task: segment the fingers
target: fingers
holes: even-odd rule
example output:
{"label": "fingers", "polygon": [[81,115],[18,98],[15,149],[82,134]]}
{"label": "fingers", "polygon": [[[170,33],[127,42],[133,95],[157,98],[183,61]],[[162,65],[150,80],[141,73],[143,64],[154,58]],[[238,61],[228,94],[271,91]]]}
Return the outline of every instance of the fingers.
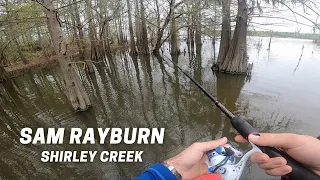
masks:
{"label": "fingers", "polygon": [[285,164],[287,164],[287,162],[284,158],[280,157],[273,158],[269,158],[269,156],[263,153],[255,153],[255,154],[251,156],[251,161],[258,164],[258,166],[262,169],[264,169],[267,174],[273,176],[282,176],[287,174],[291,172],[292,170],[293,169],[289,166]]}
{"label": "fingers", "polygon": [[263,153],[256,153],[254,154],[250,157],[250,158],[252,162],[259,164],[266,163],[270,160],[269,156]]}
{"label": "fingers", "polygon": [[278,158],[272,158],[268,160],[268,161],[264,163],[260,163],[259,166],[260,168],[270,170],[268,169],[273,169],[285,166],[287,163],[287,162],[284,158],[280,157],[276,157]]}
{"label": "fingers", "polygon": [[[303,140],[301,140],[300,135],[292,134],[277,134],[261,133],[260,136],[254,135],[250,135],[248,139],[255,144],[262,146],[269,146],[286,149],[294,148],[303,144]],[[251,161],[258,164],[260,168],[265,169],[266,173],[272,176],[282,176],[287,174],[291,172],[292,170],[291,166],[286,165],[287,163],[286,159],[285,159],[281,157],[271,158],[267,155],[263,153],[256,153],[251,156]],[[239,135],[235,137],[235,141],[240,142],[247,142],[247,140],[240,135]]]}
{"label": "fingers", "polygon": [[206,152],[213,149],[217,148],[219,146],[223,145],[227,143],[227,138],[225,137],[222,138],[217,140],[211,141],[206,142],[196,143],[192,146],[194,146],[202,152]]}
{"label": "fingers", "polygon": [[292,170],[292,168],[290,166],[286,165],[278,168],[270,169],[265,171],[268,175],[275,176],[282,176],[287,174],[291,172]]}
{"label": "fingers", "polygon": [[300,136],[295,134],[277,134],[265,133],[261,133],[260,136],[256,135],[249,135],[249,140],[255,144],[262,146],[268,146],[286,149],[290,149],[301,145],[304,142],[301,142]]}
{"label": "fingers", "polygon": [[235,137],[235,141],[238,142],[242,143],[249,142],[247,140],[240,135],[238,135]]}

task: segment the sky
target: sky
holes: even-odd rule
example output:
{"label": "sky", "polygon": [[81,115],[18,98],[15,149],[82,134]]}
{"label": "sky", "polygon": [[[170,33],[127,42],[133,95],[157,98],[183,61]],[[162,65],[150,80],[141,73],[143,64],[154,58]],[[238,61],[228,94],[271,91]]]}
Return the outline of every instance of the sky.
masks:
{"label": "sky", "polygon": [[[313,33],[313,23],[299,15],[294,13],[284,6],[279,6],[275,8],[271,5],[264,4],[261,6],[265,7],[263,13],[260,15],[263,17],[255,17],[259,14],[253,16],[250,26],[251,30],[252,29],[264,31],[269,31],[292,32],[309,33]],[[318,15],[314,12],[308,9],[304,12],[302,4],[296,4],[295,6],[291,5],[292,10],[302,15],[315,22],[317,22]],[[296,23],[296,21],[300,23]],[[320,8],[320,2],[319,5]],[[320,17],[319,20],[320,22]]]}

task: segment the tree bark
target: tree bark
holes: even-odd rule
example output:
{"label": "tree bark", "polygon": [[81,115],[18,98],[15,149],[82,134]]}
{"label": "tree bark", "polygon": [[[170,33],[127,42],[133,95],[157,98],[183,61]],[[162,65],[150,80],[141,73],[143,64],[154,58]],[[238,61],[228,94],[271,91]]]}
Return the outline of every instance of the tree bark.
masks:
{"label": "tree bark", "polygon": [[100,57],[99,52],[97,48],[97,44],[96,31],[95,27],[93,23],[93,17],[91,4],[91,0],[86,0],[86,13],[88,17],[89,25],[89,36],[91,47],[91,59],[96,60]]}
{"label": "tree bark", "polygon": [[123,17],[119,16],[119,25],[118,23],[119,27],[119,31],[118,29],[119,35],[119,44],[124,44],[125,40],[124,41],[124,36],[122,24],[122,18]]}
{"label": "tree bark", "polygon": [[107,21],[105,25],[105,38],[106,50],[107,54],[110,54],[111,52],[110,38],[109,35],[110,35],[109,30],[110,29],[109,26],[109,21]]}
{"label": "tree bark", "polygon": [[214,28],[212,43],[214,56],[213,59],[213,64],[212,68],[215,64],[216,60],[216,47],[215,49],[216,43],[216,28],[217,16],[216,11],[217,13],[217,5],[215,0],[214,2],[214,23],[213,30]]}
{"label": "tree bark", "polygon": [[192,21],[191,24],[190,33],[189,31],[190,46],[192,56],[194,55],[194,51],[195,39],[195,33],[194,28],[195,30],[195,23],[196,25],[195,20],[195,15],[192,15],[191,20]]}
{"label": "tree bark", "polygon": [[141,36],[140,32],[141,29],[140,20],[141,22],[140,17],[139,3],[138,1],[140,0],[134,0],[135,2],[135,24],[136,32],[135,30],[137,40],[136,43],[138,51],[142,50],[141,49],[141,44],[140,39],[141,41]]}
{"label": "tree bark", "polygon": [[0,47],[0,82],[4,80],[5,78],[4,79],[6,72],[4,68],[5,65],[6,67],[6,59],[4,55],[4,52],[2,51],[2,47]]}
{"label": "tree bark", "polygon": [[61,27],[61,23],[58,17],[58,13],[55,8],[52,0],[43,0],[45,8],[44,12],[47,18],[47,24],[49,32],[57,57],[62,73],[64,81],[65,89],[66,94],[74,110],[81,111],[87,110],[90,105],[90,101],[88,96],[78,76],[72,66],[70,57],[68,54],[67,44],[64,42],[63,35]]}
{"label": "tree bark", "polygon": [[[196,15],[196,20],[195,25],[196,23],[195,37],[196,49],[196,53],[197,55],[201,55],[202,43],[201,35],[202,33],[202,27],[201,20],[202,18],[201,13],[201,9],[202,8],[200,8]],[[200,6],[201,7],[201,1],[199,0],[197,6]]]}
{"label": "tree bark", "polygon": [[78,8],[78,4],[76,2],[78,0],[73,0],[73,3],[76,3],[76,4],[73,5],[74,9],[75,16],[76,28],[78,32],[78,35],[79,39],[77,39],[79,46],[80,47],[79,52],[81,59],[85,59],[88,58],[87,53],[85,40],[84,35],[83,28],[80,17]]}
{"label": "tree bark", "polygon": [[149,54],[148,37],[146,24],[145,9],[143,1],[145,0],[140,0],[140,8],[141,24],[141,52],[139,53],[144,54]]}
{"label": "tree bark", "polygon": [[108,16],[108,9],[104,0],[100,0],[96,2],[98,2],[98,6],[101,14],[99,25],[100,23],[99,34],[101,55],[105,56],[111,53],[110,39],[109,34],[109,22],[110,20]]}
{"label": "tree bark", "polygon": [[172,0],[170,7],[170,10],[171,14],[170,12],[171,26],[171,54],[176,54],[176,55],[180,54],[180,51],[178,47],[177,32],[175,16],[175,0]]}
{"label": "tree bark", "polygon": [[233,74],[245,74],[247,70],[247,64],[248,60],[247,51],[247,43],[246,38],[247,34],[247,30],[248,24],[247,26],[248,14],[246,0],[238,0],[238,10],[236,26],[235,30],[230,47],[229,48],[227,55],[220,68],[220,71]]}
{"label": "tree bark", "polygon": [[[222,64],[224,61],[227,55],[230,45],[231,33],[231,29],[230,10],[231,0],[223,0],[222,3],[222,25],[221,38],[218,56],[217,63],[217,67],[222,66]],[[215,66],[215,62],[214,65],[212,66]]]}
{"label": "tree bark", "polygon": [[79,57],[82,61],[83,60],[85,59],[83,55],[83,53],[81,49],[82,49],[80,42],[80,38],[79,38],[76,25],[75,18],[71,18],[72,26],[73,36],[72,38],[74,43],[75,40],[78,49]]}
{"label": "tree bark", "polygon": [[17,49],[18,55],[19,53],[19,58],[21,59],[24,64],[28,64],[29,62],[26,58],[22,52],[20,45],[17,39],[16,40],[15,38],[14,43]]}
{"label": "tree bark", "polygon": [[[190,48],[191,45],[190,40],[190,23],[189,26],[187,29],[187,37],[186,41],[188,53],[190,54],[191,49]],[[189,20],[188,22],[190,22]]]}
{"label": "tree bark", "polygon": [[37,31],[38,40],[38,44],[39,48],[36,48],[43,51],[44,49],[44,44],[43,39],[41,34],[41,30],[40,26],[41,28],[40,24],[37,23],[36,31]]}
{"label": "tree bark", "polygon": [[[157,35],[156,44],[153,50],[154,55],[155,54],[159,53],[159,49],[161,48],[162,43],[162,39],[164,32],[164,31],[168,25],[170,21],[172,18],[173,10],[174,12],[173,4],[175,0],[171,0],[170,3],[170,9],[168,13],[162,26],[161,27],[159,22],[158,25]],[[157,10],[159,5],[158,3],[156,4],[157,8]],[[159,19],[160,18],[160,14],[158,14]],[[156,2],[158,2],[157,0]]]}
{"label": "tree bark", "polygon": [[130,0],[126,0],[128,11],[128,19],[129,23],[130,39],[130,54],[137,54],[135,39],[134,34],[132,20],[131,9],[131,5],[129,1]]}

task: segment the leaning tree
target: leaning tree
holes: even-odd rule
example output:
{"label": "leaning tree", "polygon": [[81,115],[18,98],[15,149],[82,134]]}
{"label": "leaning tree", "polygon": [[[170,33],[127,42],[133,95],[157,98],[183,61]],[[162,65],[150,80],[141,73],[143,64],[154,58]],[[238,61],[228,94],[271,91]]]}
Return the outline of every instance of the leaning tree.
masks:
{"label": "leaning tree", "polygon": [[61,70],[64,82],[65,90],[67,96],[70,101],[72,106],[74,110],[83,111],[90,107],[90,101],[88,96],[77,74],[72,66],[71,58],[68,52],[68,47],[63,36],[61,25],[61,21],[60,21],[57,9],[54,6],[53,0],[43,0],[43,2],[35,1],[41,4],[44,8],[44,12],[47,18],[47,24],[52,43],[54,47]]}

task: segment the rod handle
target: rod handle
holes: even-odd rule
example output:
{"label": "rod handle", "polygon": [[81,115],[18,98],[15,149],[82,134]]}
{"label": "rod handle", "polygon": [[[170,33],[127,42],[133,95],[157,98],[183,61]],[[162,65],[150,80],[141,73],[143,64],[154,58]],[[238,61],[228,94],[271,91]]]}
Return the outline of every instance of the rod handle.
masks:
{"label": "rod handle", "polygon": [[[287,165],[291,166],[292,168],[292,172],[286,175],[285,176],[285,177],[290,179],[291,180],[298,180],[302,179],[315,180],[320,180],[320,176],[319,176],[309,169],[294,159],[286,153],[276,148],[272,147],[258,146],[261,150],[263,152],[272,158],[275,157],[282,157],[286,159],[287,161]],[[253,133],[257,133],[257,131],[246,121],[238,117],[235,117],[231,119],[232,126],[239,132],[240,136],[241,134],[244,138],[248,139],[248,136]]]}

